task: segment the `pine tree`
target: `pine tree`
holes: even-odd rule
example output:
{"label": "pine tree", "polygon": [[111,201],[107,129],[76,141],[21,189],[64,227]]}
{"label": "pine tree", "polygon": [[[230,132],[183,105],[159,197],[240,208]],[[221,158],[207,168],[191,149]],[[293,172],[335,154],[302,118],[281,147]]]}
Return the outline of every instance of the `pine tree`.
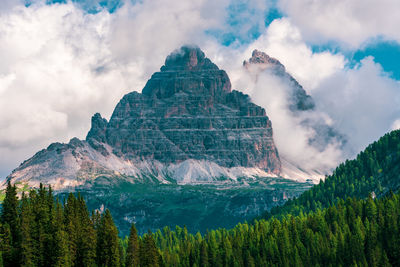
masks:
{"label": "pine tree", "polygon": [[18,200],[17,196],[16,187],[15,185],[11,185],[11,181],[8,181],[6,191],[6,195],[4,200],[2,204],[2,208],[0,216],[0,220],[3,224],[7,223],[9,225],[13,242],[16,242],[18,239]]}
{"label": "pine tree", "polygon": [[32,237],[37,244],[34,251],[36,260],[36,264],[40,266],[45,266],[52,257],[53,252],[52,241],[52,221],[48,199],[49,198],[48,191],[41,183],[37,193],[32,195],[32,208],[34,216],[35,223],[35,227],[32,228]]}
{"label": "pine tree", "polygon": [[8,224],[6,222],[0,229],[0,250],[2,253],[2,261],[5,267],[6,266],[17,266],[14,261],[13,254],[12,240],[10,228]]}
{"label": "pine tree", "polygon": [[88,210],[85,202],[82,196],[78,195],[77,204],[78,202],[78,219],[80,226],[80,239],[78,245],[79,252],[79,257],[78,265],[91,266],[95,265],[96,251],[96,234],[93,223],[89,215],[89,211]]}
{"label": "pine tree", "polygon": [[76,264],[78,251],[78,240],[79,236],[78,227],[79,227],[76,214],[77,206],[76,204],[77,200],[75,196],[71,193],[68,196],[66,203],[64,205],[64,221],[66,229],[66,231],[68,234],[68,247],[70,259],[72,263],[73,267]]}
{"label": "pine tree", "polygon": [[143,249],[144,253],[143,253],[141,258],[140,259],[140,266],[143,267],[156,267],[160,266],[160,256],[153,237],[153,235],[150,230],[144,237],[143,244]]}
{"label": "pine tree", "polygon": [[200,266],[204,266],[203,267],[209,266],[209,262],[207,248],[207,244],[205,240],[202,240],[200,250]]}
{"label": "pine tree", "polygon": [[10,181],[8,181],[6,189],[6,195],[4,200],[2,204],[2,208],[0,216],[0,220],[4,225],[8,225],[9,234],[10,242],[11,249],[10,254],[5,253],[7,258],[9,256],[8,262],[4,261],[4,265],[11,264],[16,265],[18,264],[20,241],[19,223],[18,212],[18,206],[19,206],[17,194],[17,190],[15,184],[12,186]]}
{"label": "pine tree", "polygon": [[20,228],[21,232],[21,243],[20,264],[23,266],[33,266],[35,262],[35,243],[32,237],[32,233],[34,225],[34,216],[31,203],[30,202],[30,198],[29,200],[23,192],[21,200],[21,211],[20,220],[21,224]]}
{"label": "pine tree", "polygon": [[139,256],[140,258],[139,249],[139,239],[137,234],[137,230],[134,224],[133,222],[130,231],[130,233],[128,242],[128,246],[126,254],[126,261],[125,266],[128,267],[139,266]]}
{"label": "pine tree", "polygon": [[102,217],[99,225],[97,231],[97,262],[98,266],[120,266],[120,260],[118,236],[118,231],[113,221],[110,211],[107,209]]}
{"label": "pine tree", "polygon": [[73,265],[72,264],[69,249],[68,235],[65,229],[64,218],[64,214],[62,206],[57,199],[55,206],[54,213],[54,222],[53,220],[54,228],[54,232],[53,236],[54,244],[54,251],[55,249],[54,257],[52,260],[54,266],[60,266],[58,267],[64,266],[68,267]]}

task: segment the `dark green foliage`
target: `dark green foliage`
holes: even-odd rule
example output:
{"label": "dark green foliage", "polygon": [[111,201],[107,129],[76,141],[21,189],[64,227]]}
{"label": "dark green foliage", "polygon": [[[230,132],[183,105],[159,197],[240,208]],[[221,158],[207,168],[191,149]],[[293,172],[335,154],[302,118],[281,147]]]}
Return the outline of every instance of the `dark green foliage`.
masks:
{"label": "dark green foliage", "polygon": [[18,206],[18,202],[16,186],[15,185],[11,185],[10,181],[7,183],[6,194],[5,198],[2,204],[2,210],[0,218],[0,220],[3,224],[7,224],[9,225],[13,242],[15,242],[19,239],[18,232],[18,210],[17,212]]}
{"label": "dark green foliage", "polygon": [[[149,232],[142,237],[138,236],[136,227],[132,224],[130,236],[122,240],[118,238],[118,231],[108,209],[103,215],[94,211],[90,217],[85,202],[81,196],[76,197],[71,193],[63,206],[54,198],[51,188],[47,189],[42,186],[36,191],[32,190],[27,197],[24,193],[18,202],[15,186],[8,184],[5,198],[0,217],[0,266],[142,266],[327,266],[400,266],[400,193],[395,194],[390,190],[397,191],[399,187],[400,159],[400,130],[386,135],[370,146],[355,159],[339,166],[334,174],[296,199],[289,202],[281,208],[274,209],[268,216],[268,220],[255,221],[251,225],[243,223],[230,230],[222,229],[209,231],[204,236],[189,234],[186,228],[176,227],[173,232],[167,227],[154,233]],[[373,198],[374,193],[379,197]]]}
{"label": "dark green foliage", "polygon": [[93,220],[89,217],[89,212],[83,199],[79,194],[77,199],[73,194],[70,194],[65,205],[65,209],[64,212],[66,232],[68,233],[68,240],[71,260],[73,266],[92,266],[95,264],[96,250],[96,234],[94,229]]}
{"label": "dark green foliage", "polygon": [[[275,218],[268,220],[255,221],[252,225],[246,224],[240,224],[231,230],[222,229],[208,232],[204,237],[185,233],[184,229],[177,227],[175,231],[166,228],[153,234],[157,245],[160,249],[164,266],[400,266],[399,252],[400,248],[400,194],[379,199],[358,200],[354,198],[345,201],[341,200],[336,205],[323,210],[319,210],[306,216],[288,216],[279,220]],[[371,205],[374,211],[371,216]]]}
{"label": "dark green foliage", "polygon": [[[318,209],[314,212],[307,215],[292,216],[256,221],[252,224],[243,223],[230,230],[222,229],[210,231],[203,236],[199,234],[189,234],[186,228],[176,227],[173,232],[167,227],[154,233],[149,232],[141,238],[137,235],[136,227],[132,226],[130,237],[124,240],[118,239],[118,231],[108,210],[102,215],[95,213],[89,218],[84,200],[71,195],[64,206],[57,201],[50,201],[51,191],[42,187],[37,191],[31,191],[29,197],[22,195],[17,211],[21,241],[18,247],[13,247],[11,229],[8,223],[0,223],[0,241],[1,265],[9,266],[124,266],[124,257],[128,266],[311,266],[400,266],[400,194],[389,193],[387,197],[373,199],[359,200],[355,198],[337,201],[337,204],[323,210]],[[12,264],[14,250],[20,255],[18,264]]]}
{"label": "dark green foliage", "polygon": [[143,267],[156,267],[160,266],[161,262],[161,255],[160,255],[153,236],[151,232],[149,231],[146,235],[145,233],[141,246],[141,253],[139,253],[140,257],[140,266]]}
{"label": "dark green foliage", "polygon": [[14,258],[13,257],[13,252],[14,250],[12,244],[12,240],[10,228],[8,224],[1,225],[0,223],[0,251],[2,255],[2,264],[5,266],[12,266]]}
{"label": "dark green foliage", "polygon": [[18,202],[16,186],[8,182],[5,195],[5,198],[2,204],[2,211],[0,215],[0,220],[4,226],[4,235],[7,236],[7,243],[10,247],[4,254],[4,266],[12,266],[18,264],[20,241],[19,223],[18,212]]}
{"label": "dark green foliage", "polygon": [[101,218],[97,231],[97,262],[98,266],[120,266],[120,255],[119,246],[118,231],[114,223],[110,213],[108,209],[106,209],[105,214]]}
{"label": "dark green foliage", "polygon": [[374,194],[379,197],[391,190],[396,191],[400,188],[400,130],[396,130],[385,135],[375,142],[370,145],[353,160],[348,160],[337,167],[335,171],[323,181],[309,190],[305,192],[296,199],[287,201],[283,206],[272,208],[270,212],[263,217],[268,218],[274,216],[281,216],[286,214],[297,215],[318,209],[328,207],[335,204],[341,199],[345,199],[349,197],[355,197],[363,199],[367,198],[370,194]]}
{"label": "dark green foliage", "polygon": [[[118,232],[108,211],[99,221],[99,214],[95,213],[90,217],[85,202],[81,196],[76,197],[71,194],[64,205],[54,198],[51,188],[46,188],[41,185],[38,190],[32,190],[27,197],[23,192],[20,201],[17,197],[15,187],[9,184],[4,204],[0,216],[0,253],[1,257],[0,266],[98,266],[121,266],[120,259],[124,252],[120,245],[120,241],[118,237]],[[105,262],[98,259],[96,251],[97,241],[97,235],[106,241],[103,246],[107,251],[113,245],[114,254],[111,262],[104,258]],[[109,242],[111,236],[114,242]]]}
{"label": "dark green foliage", "polygon": [[127,267],[131,267],[138,266],[139,264],[139,256],[140,258],[139,249],[139,238],[137,232],[137,230],[134,224],[132,224],[129,237],[127,250],[126,253],[126,261],[125,266]]}

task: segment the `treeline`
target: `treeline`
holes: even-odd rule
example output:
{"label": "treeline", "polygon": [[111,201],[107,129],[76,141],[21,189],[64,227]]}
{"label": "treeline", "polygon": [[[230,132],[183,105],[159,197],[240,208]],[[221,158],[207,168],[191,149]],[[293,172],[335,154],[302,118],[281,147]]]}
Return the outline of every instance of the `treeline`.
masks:
{"label": "treeline", "polygon": [[332,175],[326,177],[326,179],[305,192],[296,199],[287,201],[284,205],[276,207],[262,217],[265,219],[271,218],[272,216],[279,217],[286,214],[297,215],[301,213],[306,213],[331,206],[340,200],[352,197],[363,199],[367,198],[371,192],[377,196],[385,194],[390,190],[397,191],[400,186],[400,130],[396,130],[385,135],[375,142],[370,145],[353,160],[348,160],[338,166]]}
{"label": "treeline", "polygon": [[[90,214],[84,200],[81,196],[76,197],[70,193],[64,204],[54,198],[51,188],[46,188],[42,186],[37,190],[31,190],[28,195],[23,194],[20,200],[18,199],[15,185],[13,186],[9,183],[6,190],[6,196],[2,205],[0,216],[0,267],[7,266],[132,266],[139,266],[135,263],[140,259],[142,266],[153,266],[161,261],[152,234],[146,235],[142,238],[137,237],[134,225],[131,232],[136,236],[132,239],[136,245],[128,247],[128,239],[122,241],[118,236],[118,231],[108,209],[101,214],[97,211]],[[128,248],[135,253],[125,253]]]}
{"label": "treeline", "polygon": [[157,245],[160,249],[165,266],[400,266],[400,195],[393,194],[389,197],[378,200],[369,199],[365,200],[348,199],[345,201],[341,200],[337,204],[322,211],[318,210],[308,215],[288,216],[280,220],[274,218],[267,221],[263,220],[257,221],[253,224],[240,224],[231,230],[222,229],[209,232],[204,237],[199,234],[195,235],[190,234],[184,229],[179,228],[175,231],[166,228],[154,234]]}
{"label": "treeline", "polygon": [[[41,187],[18,199],[15,185],[8,184],[5,197],[0,214],[0,266],[196,266],[378,266],[400,266],[400,194],[389,193],[390,189],[398,190],[400,182],[400,131],[394,131],[372,144],[354,160],[348,161],[341,165],[323,182],[302,194],[298,199],[288,201],[284,206],[273,209],[267,216],[268,220],[259,220],[251,224],[243,223],[230,230],[222,229],[211,231],[204,235],[188,233],[187,229],[178,227],[173,231],[167,227],[152,234],[151,231],[140,238],[133,224],[129,238],[120,239],[110,212],[89,212],[82,197],[70,194],[65,201],[54,200],[52,190]],[[374,194],[382,198],[373,198]]]}
{"label": "treeline", "polygon": [[222,229],[211,231],[204,235],[188,233],[187,229],[178,227],[173,232],[167,227],[154,233],[148,233],[141,237],[137,235],[136,228],[132,225],[130,236],[122,240],[118,238],[118,231],[108,210],[103,213],[95,212],[89,214],[84,200],[71,194],[63,204],[53,198],[51,189],[41,188],[37,191],[31,191],[28,196],[22,195],[21,201],[16,198],[16,187],[9,185],[0,216],[0,266],[195,266],[388,266],[400,266],[400,194],[391,194],[380,199],[370,197],[365,200],[350,199],[338,201],[336,205],[304,215],[256,221],[252,224],[243,223],[230,230]]}

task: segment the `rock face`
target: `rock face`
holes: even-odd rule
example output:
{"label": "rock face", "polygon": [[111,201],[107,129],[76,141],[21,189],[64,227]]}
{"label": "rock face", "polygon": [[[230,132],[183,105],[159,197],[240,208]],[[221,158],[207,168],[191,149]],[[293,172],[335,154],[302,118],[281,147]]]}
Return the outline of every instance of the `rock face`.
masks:
{"label": "rock face", "polygon": [[249,97],[237,91],[232,91],[230,81],[226,73],[210,61],[199,48],[184,47],[168,56],[160,72],[153,74],[141,93],[133,92],[125,95],[118,104],[108,124],[96,114],[92,119],[92,128],[87,137],[87,141],[91,143],[106,143],[112,147],[114,154],[129,159],[153,159],[165,164],[181,162],[188,159],[205,160],[214,162],[221,166],[228,167],[242,166],[247,167],[258,167],[275,174],[280,173],[280,163],[278,153],[273,141],[271,123],[266,114],[264,109],[252,103]]}
{"label": "rock face", "polygon": [[109,122],[97,113],[92,117],[92,125],[84,142],[74,138],[69,144],[53,144],[22,164],[7,178],[16,181],[36,181],[43,180],[59,184],[81,185],[89,180],[94,180],[99,177],[137,177],[131,181],[138,181],[138,177],[154,177],[158,182],[167,183],[172,179],[178,182],[210,182],[222,176],[234,180],[239,176],[278,175],[282,169],[278,153],[274,144],[271,123],[263,108],[252,103],[249,96],[237,91],[232,91],[230,81],[225,71],[221,70],[207,58],[198,47],[183,47],[168,56],[160,71],[153,74],[141,93],[132,92],[124,96],[117,105]]}

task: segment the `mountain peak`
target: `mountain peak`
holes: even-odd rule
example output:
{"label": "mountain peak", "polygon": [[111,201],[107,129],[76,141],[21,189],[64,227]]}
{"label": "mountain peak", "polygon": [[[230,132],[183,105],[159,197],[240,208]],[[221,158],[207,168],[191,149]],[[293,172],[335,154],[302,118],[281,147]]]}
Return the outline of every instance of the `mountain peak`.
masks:
{"label": "mountain peak", "polygon": [[256,49],[252,51],[252,56],[248,61],[244,61],[243,64],[244,67],[248,68],[251,66],[260,66],[264,69],[270,67],[272,67],[278,70],[283,72],[285,71],[285,67],[284,66],[280,61],[275,58],[271,57],[267,54],[263,52]]}
{"label": "mountain peak", "polygon": [[165,61],[165,65],[161,69],[161,71],[176,71],[180,70],[193,71],[197,71],[205,69],[209,69],[218,70],[218,67],[207,58],[206,58],[204,53],[199,47],[195,46],[182,46],[181,48],[174,51],[167,57]]}
{"label": "mountain peak", "polygon": [[169,55],[160,71],[153,74],[146,84],[141,93],[134,91],[124,96],[117,105],[109,121],[97,113],[91,119],[91,128],[85,141],[73,140],[68,144],[57,143],[38,153],[15,170],[8,178],[14,181],[26,181],[35,185],[42,181],[57,183],[57,188],[87,184],[96,182],[104,183],[117,177],[134,182],[147,181],[148,177],[154,177],[159,183],[170,183],[169,178],[179,183],[201,183],[213,181],[225,177],[233,182],[238,182],[237,177],[275,176],[281,172],[281,164],[278,152],[273,140],[272,125],[263,108],[252,103],[249,96],[231,89],[231,85],[228,75],[209,60],[199,48],[184,46]]}
{"label": "mountain peak", "polygon": [[150,96],[154,99],[163,99],[168,98],[178,93],[201,96],[202,97],[210,97],[220,101],[225,98],[225,94],[231,92],[231,84],[228,76],[224,70],[220,70],[210,59],[206,58],[204,53],[200,48],[191,46],[183,46],[170,54],[165,61],[165,65],[161,67],[160,72],[154,73],[145,86],[142,92],[145,96]]}

